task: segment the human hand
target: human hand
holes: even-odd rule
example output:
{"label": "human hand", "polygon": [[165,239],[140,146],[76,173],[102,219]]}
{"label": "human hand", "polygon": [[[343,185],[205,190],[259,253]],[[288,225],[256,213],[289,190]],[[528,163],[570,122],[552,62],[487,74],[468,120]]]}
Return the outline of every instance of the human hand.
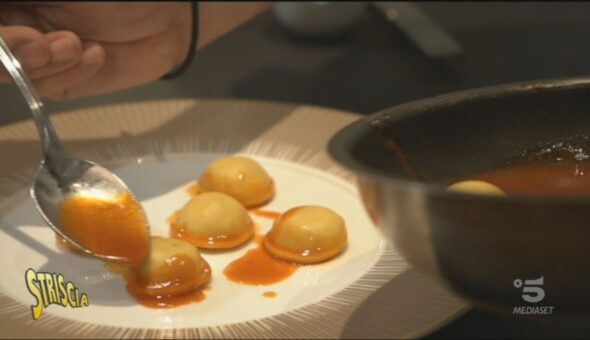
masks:
{"label": "human hand", "polygon": [[[23,65],[33,84],[42,96],[59,100],[109,92],[144,84],[160,78],[182,63],[186,57],[191,44],[192,18],[190,3],[78,3],[74,2],[48,3],[13,3],[0,5],[0,32]],[[1,73],[0,81],[8,81],[7,73]]]}

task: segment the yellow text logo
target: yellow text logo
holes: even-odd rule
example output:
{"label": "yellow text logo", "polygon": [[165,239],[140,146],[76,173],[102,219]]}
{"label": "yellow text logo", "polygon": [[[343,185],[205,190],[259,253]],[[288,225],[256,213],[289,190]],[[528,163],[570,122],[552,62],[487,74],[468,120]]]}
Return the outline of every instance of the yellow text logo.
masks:
{"label": "yellow text logo", "polygon": [[36,299],[36,304],[31,306],[32,316],[35,321],[41,316],[43,309],[52,304],[59,305],[65,308],[69,306],[75,308],[86,307],[90,304],[86,293],[81,293],[71,281],[66,282],[62,274],[39,272],[29,268],[25,274],[25,278],[27,287],[32,296]]}

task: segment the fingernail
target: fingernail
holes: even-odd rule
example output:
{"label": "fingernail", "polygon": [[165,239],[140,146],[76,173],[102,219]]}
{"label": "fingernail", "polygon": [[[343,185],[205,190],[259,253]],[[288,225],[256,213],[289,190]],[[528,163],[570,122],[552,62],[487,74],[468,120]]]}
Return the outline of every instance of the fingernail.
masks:
{"label": "fingernail", "polygon": [[74,59],[78,57],[79,51],[74,43],[70,39],[65,38],[54,41],[50,44],[50,48],[52,53],[52,62],[59,62],[68,61]]}
{"label": "fingernail", "polygon": [[40,44],[36,42],[31,42],[24,45],[16,47],[14,53],[16,57],[24,67],[25,66],[31,67],[43,65],[47,60],[43,50]]}

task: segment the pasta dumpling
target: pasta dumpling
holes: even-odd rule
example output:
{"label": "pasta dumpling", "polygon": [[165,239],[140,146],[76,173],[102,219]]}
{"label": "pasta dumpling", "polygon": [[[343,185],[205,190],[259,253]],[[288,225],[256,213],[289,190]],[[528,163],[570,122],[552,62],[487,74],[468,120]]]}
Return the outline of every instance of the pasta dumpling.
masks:
{"label": "pasta dumpling", "polygon": [[247,208],[258,206],[267,202],[273,198],[275,193],[275,189],[273,180],[261,165],[251,158],[240,156],[232,156],[219,159],[211,163],[207,168],[199,180],[199,188],[201,192],[222,192],[233,197]]}
{"label": "pasta dumpling", "polygon": [[272,228],[265,237],[264,244],[267,250],[277,257],[294,262],[305,264],[321,262],[333,257],[342,251],[347,246],[347,234],[343,218],[330,209],[318,206],[304,206],[291,209],[281,215],[275,222]]}
{"label": "pasta dumpling", "polygon": [[453,184],[448,187],[447,190],[452,191],[466,193],[483,195],[496,196],[505,196],[505,193],[498,187],[488,182],[483,181],[479,180],[465,180]]}
{"label": "pasta dumpling", "polygon": [[250,239],[254,232],[254,223],[243,206],[235,199],[223,193],[215,192],[206,192],[198,195],[192,198],[179,212],[176,220],[172,226],[172,237],[179,238],[188,241],[201,248],[215,249],[230,248],[236,247]]}
{"label": "pasta dumpling", "polygon": [[201,256],[198,248],[186,241],[168,238],[152,237],[150,243],[151,250],[147,260],[140,266],[126,271],[127,289],[132,295],[138,298],[169,298],[193,292],[210,280],[211,272],[209,265]]}

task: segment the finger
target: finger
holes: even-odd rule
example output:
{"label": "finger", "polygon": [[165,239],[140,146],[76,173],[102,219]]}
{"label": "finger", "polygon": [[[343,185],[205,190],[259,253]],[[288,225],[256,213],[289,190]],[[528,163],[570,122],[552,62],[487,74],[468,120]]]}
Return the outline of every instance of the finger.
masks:
{"label": "finger", "polygon": [[79,37],[72,32],[66,31],[56,31],[45,34],[45,38],[49,41],[51,54],[51,63],[58,63],[80,58],[83,52],[82,43]]}
{"label": "finger", "polygon": [[[82,55],[82,44],[77,36],[70,32],[59,31],[61,32],[52,32],[45,35],[50,44],[50,49],[52,53],[51,58],[51,63],[40,67],[31,69],[26,72],[29,79],[34,80],[48,77],[64,71],[76,65],[79,61]],[[11,78],[5,73],[0,73],[0,82],[10,82]]]}
{"label": "finger", "polygon": [[[60,73],[68,70],[76,66],[80,62],[80,58],[69,61],[63,62],[50,64],[45,66],[34,69],[26,72],[27,76],[31,81],[38,80],[52,76],[54,76]],[[0,75],[0,83],[8,83],[12,81],[9,75],[4,73]]]}
{"label": "finger", "polygon": [[51,54],[49,44],[42,33],[29,27],[21,26],[0,26],[0,33],[15,56],[24,68],[28,69],[42,66],[49,63]]}
{"label": "finger", "polygon": [[105,50],[98,44],[91,43],[86,45],[79,62],[73,67],[65,71],[55,75],[33,81],[33,84],[41,96],[56,100],[60,100],[69,99],[68,91],[92,77],[96,73],[98,72],[105,62]]}
{"label": "finger", "polygon": [[[177,47],[179,36],[176,32],[170,30],[156,36],[123,44],[119,43],[100,43],[108,53],[108,59],[99,72],[92,77],[92,81],[83,82],[69,90],[66,97],[68,99],[111,92],[148,83],[158,79],[172,69],[177,58]],[[154,45],[160,48],[154,49]]]}

